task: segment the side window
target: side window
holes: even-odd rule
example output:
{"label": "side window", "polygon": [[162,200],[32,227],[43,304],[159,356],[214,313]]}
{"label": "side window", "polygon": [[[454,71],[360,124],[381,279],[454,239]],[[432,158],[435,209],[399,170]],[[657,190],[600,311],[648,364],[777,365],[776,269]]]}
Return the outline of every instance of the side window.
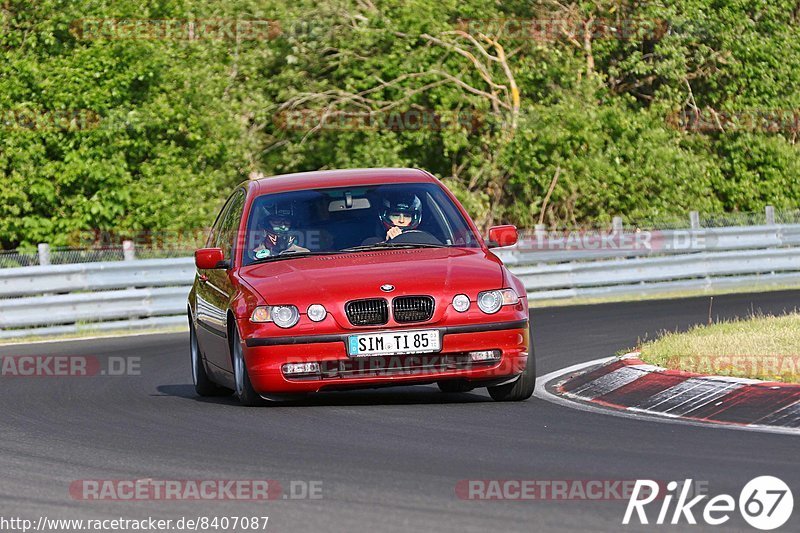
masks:
{"label": "side window", "polygon": [[440,212],[441,218],[445,224],[445,242],[457,246],[461,246],[473,248],[479,247],[478,242],[460,212],[456,207],[440,189],[433,193],[432,198],[433,202]]}
{"label": "side window", "polygon": [[206,243],[206,247],[216,247],[217,238],[226,214],[233,200],[234,195],[232,194],[226,201],[222,208],[219,212],[211,229]]}
{"label": "side window", "polygon": [[228,206],[224,213],[218,230],[214,234],[214,247],[221,248],[226,260],[232,260],[232,256],[233,248],[238,231],[243,211],[245,197],[245,193],[241,190],[237,190],[231,198]]}
{"label": "side window", "polygon": [[442,211],[442,209],[436,200],[429,192],[424,194],[425,203],[427,208],[425,212],[429,215],[427,220],[431,222],[426,228],[433,235],[442,242],[449,245],[453,244],[453,230],[447,218]]}

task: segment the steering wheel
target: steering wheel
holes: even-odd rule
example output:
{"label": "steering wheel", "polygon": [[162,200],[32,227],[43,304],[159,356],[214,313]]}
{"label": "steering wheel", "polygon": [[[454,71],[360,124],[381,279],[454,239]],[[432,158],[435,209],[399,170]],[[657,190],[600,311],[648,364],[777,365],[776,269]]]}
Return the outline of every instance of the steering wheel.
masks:
{"label": "steering wheel", "polygon": [[426,231],[414,229],[415,230],[410,230],[404,231],[396,237],[383,242],[392,242],[414,244],[436,244],[441,246],[442,242],[430,233]]}

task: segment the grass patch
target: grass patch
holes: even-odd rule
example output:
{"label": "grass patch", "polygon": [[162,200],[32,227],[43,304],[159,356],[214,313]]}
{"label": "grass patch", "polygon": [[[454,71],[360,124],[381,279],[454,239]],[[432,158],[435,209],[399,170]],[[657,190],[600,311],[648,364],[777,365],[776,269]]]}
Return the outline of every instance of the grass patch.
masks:
{"label": "grass patch", "polygon": [[88,329],[80,331],[54,335],[32,335],[20,337],[4,339],[0,339],[0,346],[20,345],[38,342],[53,342],[69,340],[79,340],[87,338],[115,338],[126,336],[154,334],[178,333],[188,331],[188,323],[187,325],[177,326],[142,328],[130,328],[114,330],[108,330]]}
{"label": "grass patch", "polygon": [[764,315],[694,327],[685,333],[665,333],[658,339],[643,343],[639,349],[643,361],[664,367],[698,373],[796,383],[800,383],[800,313],[795,312],[791,314],[778,316]]}

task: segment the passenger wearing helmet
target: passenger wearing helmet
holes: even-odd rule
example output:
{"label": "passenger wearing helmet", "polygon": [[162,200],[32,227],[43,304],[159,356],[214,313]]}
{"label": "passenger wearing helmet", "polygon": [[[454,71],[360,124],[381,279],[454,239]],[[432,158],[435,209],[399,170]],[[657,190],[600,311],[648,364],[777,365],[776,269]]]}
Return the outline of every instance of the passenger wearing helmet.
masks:
{"label": "passenger wearing helmet", "polygon": [[290,233],[295,215],[294,210],[294,204],[290,203],[286,204],[275,203],[264,206],[266,225],[262,242],[254,251],[255,258],[260,259],[287,253],[308,252],[309,250],[296,244],[297,236]]}
{"label": "passenger wearing helmet", "polygon": [[422,216],[422,205],[420,200],[416,195],[410,194],[398,196],[384,199],[382,209],[379,216],[383,226],[387,229],[386,238],[387,241],[393,239],[405,231],[414,230],[419,226]]}

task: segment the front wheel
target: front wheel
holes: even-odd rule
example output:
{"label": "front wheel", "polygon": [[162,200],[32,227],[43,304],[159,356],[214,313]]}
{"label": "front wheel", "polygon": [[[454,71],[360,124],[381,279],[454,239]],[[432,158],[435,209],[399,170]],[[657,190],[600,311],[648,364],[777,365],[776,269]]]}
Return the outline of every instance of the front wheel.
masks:
{"label": "front wheel", "polygon": [[265,406],[267,402],[253,389],[247,369],[239,336],[236,327],[233,327],[230,341],[233,358],[234,376],[236,390],[235,392],[241,404],[247,406]]}
{"label": "front wheel", "polygon": [[493,400],[498,401],[521,401],[526,400],[531,397],[534,391],[536,378],[535,356],[532,348],[531,348],[524,371],[517,380],[512,383],[491,387],[487,387],[489,393]]}
{"label": "front wheel", "polygon": [[190,350],[192,371],[193,383],[197,394],[202,397],[217,396],[230,394],[230,390],[224,388],[218,385],[211,380],[208,375],[200,352],[195,327],[190,318],[189,330],[190,328]]}

